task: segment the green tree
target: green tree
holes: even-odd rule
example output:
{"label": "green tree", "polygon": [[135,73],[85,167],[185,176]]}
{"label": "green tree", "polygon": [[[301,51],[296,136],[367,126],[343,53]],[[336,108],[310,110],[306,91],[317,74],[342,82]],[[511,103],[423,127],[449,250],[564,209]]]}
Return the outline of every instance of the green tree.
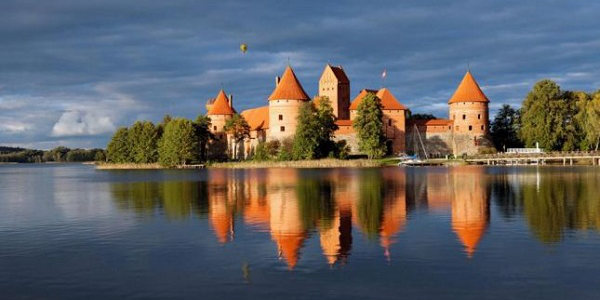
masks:
{"label": "green tree", "polygon": [[130,150],[128,136],[128,131],[127,127],[121,127],[116,131],[111,140],[107,146],[107,157],[110,162],[117,163],[125,163],[132,162],[130,154]]}
{"label": "green tree", "polygon": [[521,118],[521,126],[519,135],[527,147],[534,147],[538,141],[541,148],[552,150],[562,149],[563,144],[562,136],[567,131],[564,126],[568,120],[565,120],[565,110],[568,110],[567,102],[563,99],[563,94],[557,84],[550,80],[542,80],[535,84],[533,88],[528,94],[523,103]]}
{"label": "green tree", "polygon": [[522,144],[518,137],[519,123],[519,111],[505,104],[498,112],[491,124],[490,131],[493,142],[497,150],[506,150],[506,148],[522,147]]}
{"label": "green tree", "polygon": [[336,119],[332,109],[331,103],[328,97],[322,97],[319,102],[316,112],[316,116],[318,127],[318,145],[316,151],[318,157],[326,157],[335,152],[336,148],[334,140],[333,142],[334,133],[338,128],[335,122]]}
{"label": "green tree", "polygon": [[238,114],[234,114],[232,118],[226,121],[224,128],[225,132],[231,135],[233,139],[234,143],[233,158],[238,160],[240,150],[239,145],[244,139],[250,137],[250,127],[246,120],[242,116]]}
{"label": "green tree", "polygon": [[198,156],[201,161],[205,161],[207,158],[207,152],[208,144],[209,140],[214,138],[213,134],[210,131],[211,121],[210,117],[203,115],[199,115],[196,119],[194,123],[195,130],[198,141],[199,149],[199,154]]}
{"label": "green tree", "polygon": [[194,126],[192,122],[186,119],[180,118],[175,118],[166,124],[163,135],[159,142],[159,161],[162,165],[167,166],[184,165],[197,159],[198,147],[197,139]]}
{"label": "green tree", "polygon": [[353,123],[353,126],[358,133],[359,143],[359,150],[365,152],[368,156],[369,159],[382,157],[386,153],[386,149],[383,122],[383,116],[381,100],[372,93],[368,93],[362,100],[358,107],[357,115]]}
{"label": "green tree", "polygon": [[585,150],[598,150],[598,146],[600,141],[600,91],[597,91],[594,95],[590,96],[582,92],[577,93],[577,102],[578,112],[575,118],[577,125],[581,132],[580,149]]}
{"label": "green tree", "polygon": [[309,103],[304,103],[301,107],[297,119],[297,126],[296,133],[293,140],[293,148],[292,153],[293,159],[313,159],[317,157],[317,148],[319,144],[320,136],[318,119],[317,118],[314,107]]}
{"label": "green tree", "polygon": [[158,131],[152,122],[146,121],[136,121],[128,131],[128,137],[130,148],[130,153],[132,158],[135,163],[155,163],[158,159],[158,153],[157,149],[158,141]]}

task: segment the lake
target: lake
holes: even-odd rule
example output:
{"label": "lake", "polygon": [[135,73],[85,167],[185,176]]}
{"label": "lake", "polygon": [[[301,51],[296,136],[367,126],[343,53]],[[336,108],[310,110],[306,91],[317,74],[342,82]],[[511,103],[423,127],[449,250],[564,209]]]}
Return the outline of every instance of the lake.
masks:
{"label": "lake", "polygon": [[75,164],[33,165],[0,165],[0,297],[4,299],[162,298],[225,299],[383,299],[416,298],[420,299],[599,298],[600,291],[600,167],[453,167],[333,169],[305,169],[98,171],[91,166]]}

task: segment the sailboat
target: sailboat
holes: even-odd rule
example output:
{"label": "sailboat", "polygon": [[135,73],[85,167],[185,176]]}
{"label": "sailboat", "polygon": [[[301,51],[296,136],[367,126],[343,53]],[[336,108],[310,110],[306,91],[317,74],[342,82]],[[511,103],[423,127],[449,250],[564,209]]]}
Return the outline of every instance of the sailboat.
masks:
{"label": "sailboat", "polygon": [[[428,155],[424,145],[423,140],[419,131],[415,123],[413,126],[413,135],[412,135],[414,150],[415,155],[404,155],[400,157],[400,161],[397,166],[410,165],[416,165],[421,164],[428,160]],[[420,155],[420,148],[424,156],[425,160],[422,159],[423,156]]]}

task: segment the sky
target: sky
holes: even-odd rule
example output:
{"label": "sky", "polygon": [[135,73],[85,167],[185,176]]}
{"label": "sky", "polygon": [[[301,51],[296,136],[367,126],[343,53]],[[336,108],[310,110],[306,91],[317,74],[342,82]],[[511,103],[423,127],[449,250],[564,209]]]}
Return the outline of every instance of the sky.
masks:
{"label": "sky", "polygon": [[[204,113],[206,100],[216,96],[221,88],[232,95],[236,111],[265,105],[274,87],[274,79],[290,64],[309,95],[316,96],[319,76],[326,64],[342,65],[351,81],[351,100],[364,88],[389,88],[399,101],[416,113],[429,113],[447,119],[447,103],[468,67],[490,100],[492,114],[503,104],[518,106],[536,81],[547,78],[557,81],[562,89],[592,92],[600,88],[600,1],[483,1],[308,1],[189,1],[57,0],[49,1],[3,0],[0,12],[0,145],[48,149],[60,145],[85,148],[104,147],[117,127],[130,125],[137,120],[160,121],[165,114],[193,119]],[[247,54],[241,54],[240,43],[248,44]],[[385,68],[387,76],[383,82],[380,75]]]}

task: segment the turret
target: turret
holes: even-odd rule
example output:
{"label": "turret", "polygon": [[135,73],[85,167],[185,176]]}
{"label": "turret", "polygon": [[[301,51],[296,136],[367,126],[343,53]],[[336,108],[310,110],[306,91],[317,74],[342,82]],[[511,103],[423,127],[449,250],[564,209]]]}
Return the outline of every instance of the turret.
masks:
{"label": "turret", "polygon": [[305,102],[310,101],[310,99],[304,90],[291,67],[287,66],[281,78],[276,80],[276,86],[269,98],[269,124],[268,139],[281,139],[295,135],[297,124],[297,118],[301,105]]}
{"label": "turret", "polygon": [[489,100],[480,88],[470,71],[467,71],[458,87],[449,101],[449,118],[454,122],[453,132],[456,134],[466,134],[474,137],[485,136],[489,131],[489,119],[488,106]]}
{"label": "turret", "polygon": [[207,102],[207,115],[211,120],[211,127],[210,129],[213,134],[224,134],[224,127],[227,120],[231,119],[235,112],[232,106],[232,95],[228,98],[223,90],[220,90],[217,96],[214,100]]}

